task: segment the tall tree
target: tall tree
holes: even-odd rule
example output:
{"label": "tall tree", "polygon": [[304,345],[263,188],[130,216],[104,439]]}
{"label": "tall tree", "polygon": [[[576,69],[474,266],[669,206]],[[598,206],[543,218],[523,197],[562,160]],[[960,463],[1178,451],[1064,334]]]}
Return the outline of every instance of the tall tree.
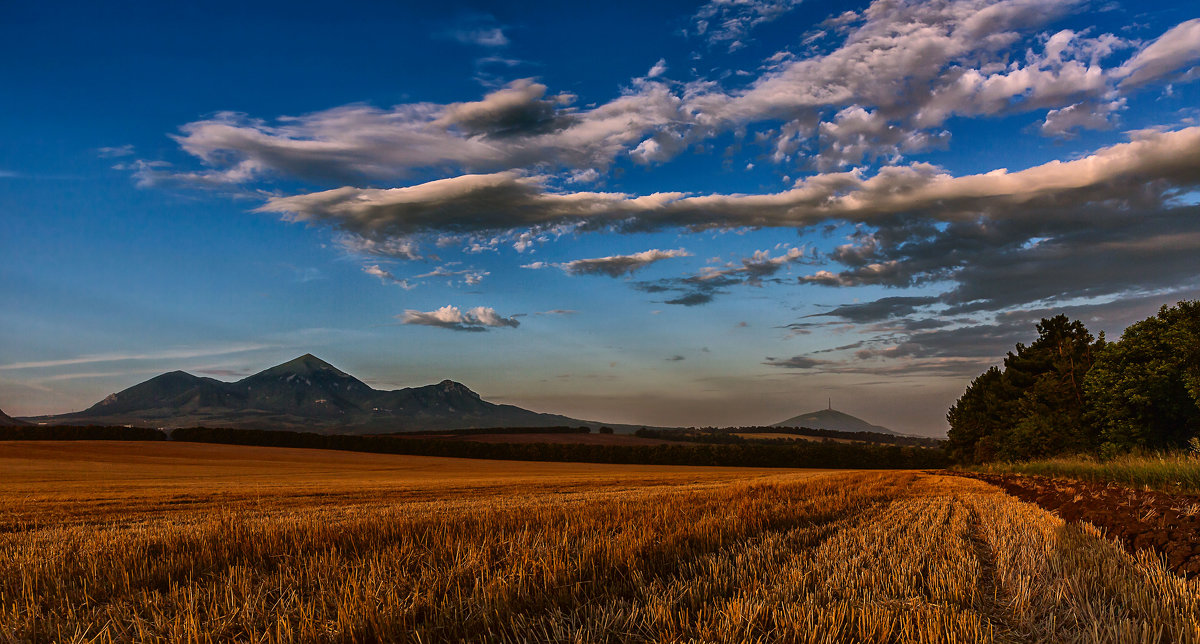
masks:
{"label": "tall tree", "polygon": [[1090,449],[1095,443],[1095,429],[1085,418],[1086,407],[1083,387],[1086,375],[1094,362],[1095,354],[1103,344],[1103,337],[1097,343],[1083,323],[1061,314],[1041,321],[1037,326],[1039,337],[1028,347],[1018,344],[1016,355],[1010,352],[1005,360],[1005,373],[1011,388],[1019,393],[1012,425],[998,449],[1001,455],[1012,460]]}
{"label": "tall tree", "polygon": [[1059,315],[1036,324],[1038,338],[1028,346],[1018,343],[1015,351],[1006,354],[1003,371],[994,367],[973,381],[948,414],[951,451],[961,459],[979,462],[999,458],[1017,460],[1087,449],[1095,443],[1095,430],[1085,417],[1084,379],[1103,340],[1096,341],[1082,322]]}
{"label": "tall tree", "polygon": [[950,427],[948,432],[947,451],[957,462],[986,462],[994,459],[996,455],[996,438],[1003,432],[1013,400],[1007,393],[1001,369],[993,366],[972,381],[964,393],[948,411],[947,417]]}
{"label": "tall tree", "polygon": [[1100,430],[1100,440],[1120,449],[1183,447],[1191,437],[1200,435],[1200,301],[1181,301],[1174,307],[1162,307],[1157,315],[1132,325],[1126,329],[1120,340],[1105,347],[1086,379],[1085,390],[1090,406],[1090,413]]}

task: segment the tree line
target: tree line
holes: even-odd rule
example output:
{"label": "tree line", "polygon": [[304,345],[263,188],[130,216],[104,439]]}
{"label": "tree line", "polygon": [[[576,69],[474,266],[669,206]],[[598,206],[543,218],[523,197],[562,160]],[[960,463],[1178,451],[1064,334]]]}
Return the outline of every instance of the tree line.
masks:
{"label": "tree line", "polygon": [[0,441],[59,440],[106,440],[129,441],[156,441],[167,440],[167,436],[161,429],[115,426],[81,426],[63,425],[61,426],[22,426],[0,427]]}
{"label": "tree line", "polygon": [[[501,460],[579,462],[624,464],[856,469],[923,469],[944,467],[950,463],[942,450],[908,446],[825,442],[794,444],[751,443],[715,444],[610,445],[577,443],[495,443],[448,440],[420,434],[384,435],[330,435],[304,432],[197,427],[173,429],[170,435],[158,429],[116,426],[38,426],[0,428],[0,440],[79,440],[172,441],[279,447],[324,449],[377,453]],[[536,433],[585,433],[588,428],[545,428]],[[513,432],[497,428],[490,430],[469,430],[466,435]]]}
{"label": "tree line", "polygon": [[977,463],[998,460],[1021,460],[1072,453],[1094,453],[1102,456],[1140,449],[1177,449],[1200,434],[1200,301],[1182,301],[1173,307],[1162,306],[1158,314],[1129,326],[1118,341],[1108,342],[1102,333],[1094,338],[1083,322],[1061,315],[1041,320],[1036,326],[1038,337],[1028,346],[1020,343],[1005,356],[1002,367],[992,367],[973,380],[946,415],[950,426],[946,450],[959,462]]}
{"label": "tree line", "polygon": [[646,445],[614,445],[571,443],[489,443],[469,441],[450,441],[431,438],[370,435],[330,435],[285,431],[206,428],[184,428],[173,431],[172,440],[181,441],[283,447],[313,448],[395,454],[507,460],[584,462],[618,464],[693,465],[802,468],[807,467],[862,469],[904,469],[945,467],[948,463],[942,451],[903,446],[835,443],[810,443],[789,445],[748,444],[740,445],[678,444]]}
{"label": "tree line", "polygon": [[[866,443],[912,446],[934,448],[939,447],[943,441],[935,438],[908,436],[863,431],[859,432],[800,427],[756,426],[718,428],[713,427],[678,429],[660,429],[642,428],[634,432],[634,436],[663,440],[718,444],[775,443],[788,440],[787,436],[804,436],[825,439],[844,439]],[[764,434],[779,435],[778,439],[757,437],[749,438],[738,434]]]}
{"label": "tree line", "polygon": [[504,427],[476,428],[441,430],[425,430],[394,432],[380,435],[385,436],[459,436],[518,434],[587,434],[591,432],[590,428],[586,426],[573,427],[569,426],[552,426],[548,427]]}

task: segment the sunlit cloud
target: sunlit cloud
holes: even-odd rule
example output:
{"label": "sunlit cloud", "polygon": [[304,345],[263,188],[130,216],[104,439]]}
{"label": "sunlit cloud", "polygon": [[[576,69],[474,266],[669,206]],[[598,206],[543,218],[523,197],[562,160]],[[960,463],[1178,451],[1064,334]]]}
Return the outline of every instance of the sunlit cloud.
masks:
{"label": "sunlit cloud", "polygon": [[515,317],[502,317],[491,307],[475,307],[464,312],[454,306],[445,306],[433,311],[425,312],[414,310],[408,310],[401,316],[397,316],[403,324],[429,326],[457,331],[480,332],[495,328],[515,328],[521,325]]}

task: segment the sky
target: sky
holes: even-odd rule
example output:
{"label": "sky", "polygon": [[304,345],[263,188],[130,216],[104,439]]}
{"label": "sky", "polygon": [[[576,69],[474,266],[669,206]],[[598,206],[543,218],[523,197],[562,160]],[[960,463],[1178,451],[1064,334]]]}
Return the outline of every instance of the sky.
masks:
{"label": "sky", "polygon": [[495,402],[612,423],[688,426],[768,424],[833,403],[833,407],[906,433],[942,435],[946,410],[974,376],[1035,335],[1036,321],[1062,312],[1111,337],[1166,304],[1200,297],[1200,14],[1192,2],[981,0],[838,2],[779,0],[717,0],[706,2],[506,3],[4,3],[0,11],[0,302],[0,409],[14,416],[74,411],[167,370],[234,380],[309,351],[380,389],[458,380]]}

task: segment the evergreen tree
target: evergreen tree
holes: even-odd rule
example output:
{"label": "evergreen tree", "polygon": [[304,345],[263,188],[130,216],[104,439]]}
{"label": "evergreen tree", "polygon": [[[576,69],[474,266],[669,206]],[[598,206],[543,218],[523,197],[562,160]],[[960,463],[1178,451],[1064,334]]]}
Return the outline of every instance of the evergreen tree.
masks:
{"label": "evergreen tree", "polygon": [[993,437],[1001,434],[1009,413],[1006,408],[1012,404],[1011,398],[1007,396],[1003,380],[1003,371],[993,366],[972,381],[964,393],[946,415],[950,426],[948,434],[947,449],[951,457],[960,462],[985,462],[995,459],[996,446]]}
{"label": "evergreen tree", "polygon": [[981,462],[998,458],[1018,460],[1088,449],[1095,443],[1095,430],[1085,417],[1084,379],[1103,340],[1095,341],[1082,322],[1059,315],[1036,324],[1038,338],[1028,346],[1018,343],[1015,351],[1006,355],[1003,371],[994,367],[975,379],[946,416],[950,424],[949,440],[951,452],[960,459]]}
{"label": "evergreen tree", "polygon": [[1091,449],[1095,443],[1095,430],[1085,417],[1086,407],[1083,387],[1086,376],[1103,341],[1095,342],[1083,323],[1060,315],[1044,320],[1037,325],[1038,339],[1028,347],[1018,344],[1016,355],[1010,352],[1005,360],[1005,375],[1010,392],[1018,398],[1009,420],[1011,424],[998,447],[999,456],[1016,460]]}

